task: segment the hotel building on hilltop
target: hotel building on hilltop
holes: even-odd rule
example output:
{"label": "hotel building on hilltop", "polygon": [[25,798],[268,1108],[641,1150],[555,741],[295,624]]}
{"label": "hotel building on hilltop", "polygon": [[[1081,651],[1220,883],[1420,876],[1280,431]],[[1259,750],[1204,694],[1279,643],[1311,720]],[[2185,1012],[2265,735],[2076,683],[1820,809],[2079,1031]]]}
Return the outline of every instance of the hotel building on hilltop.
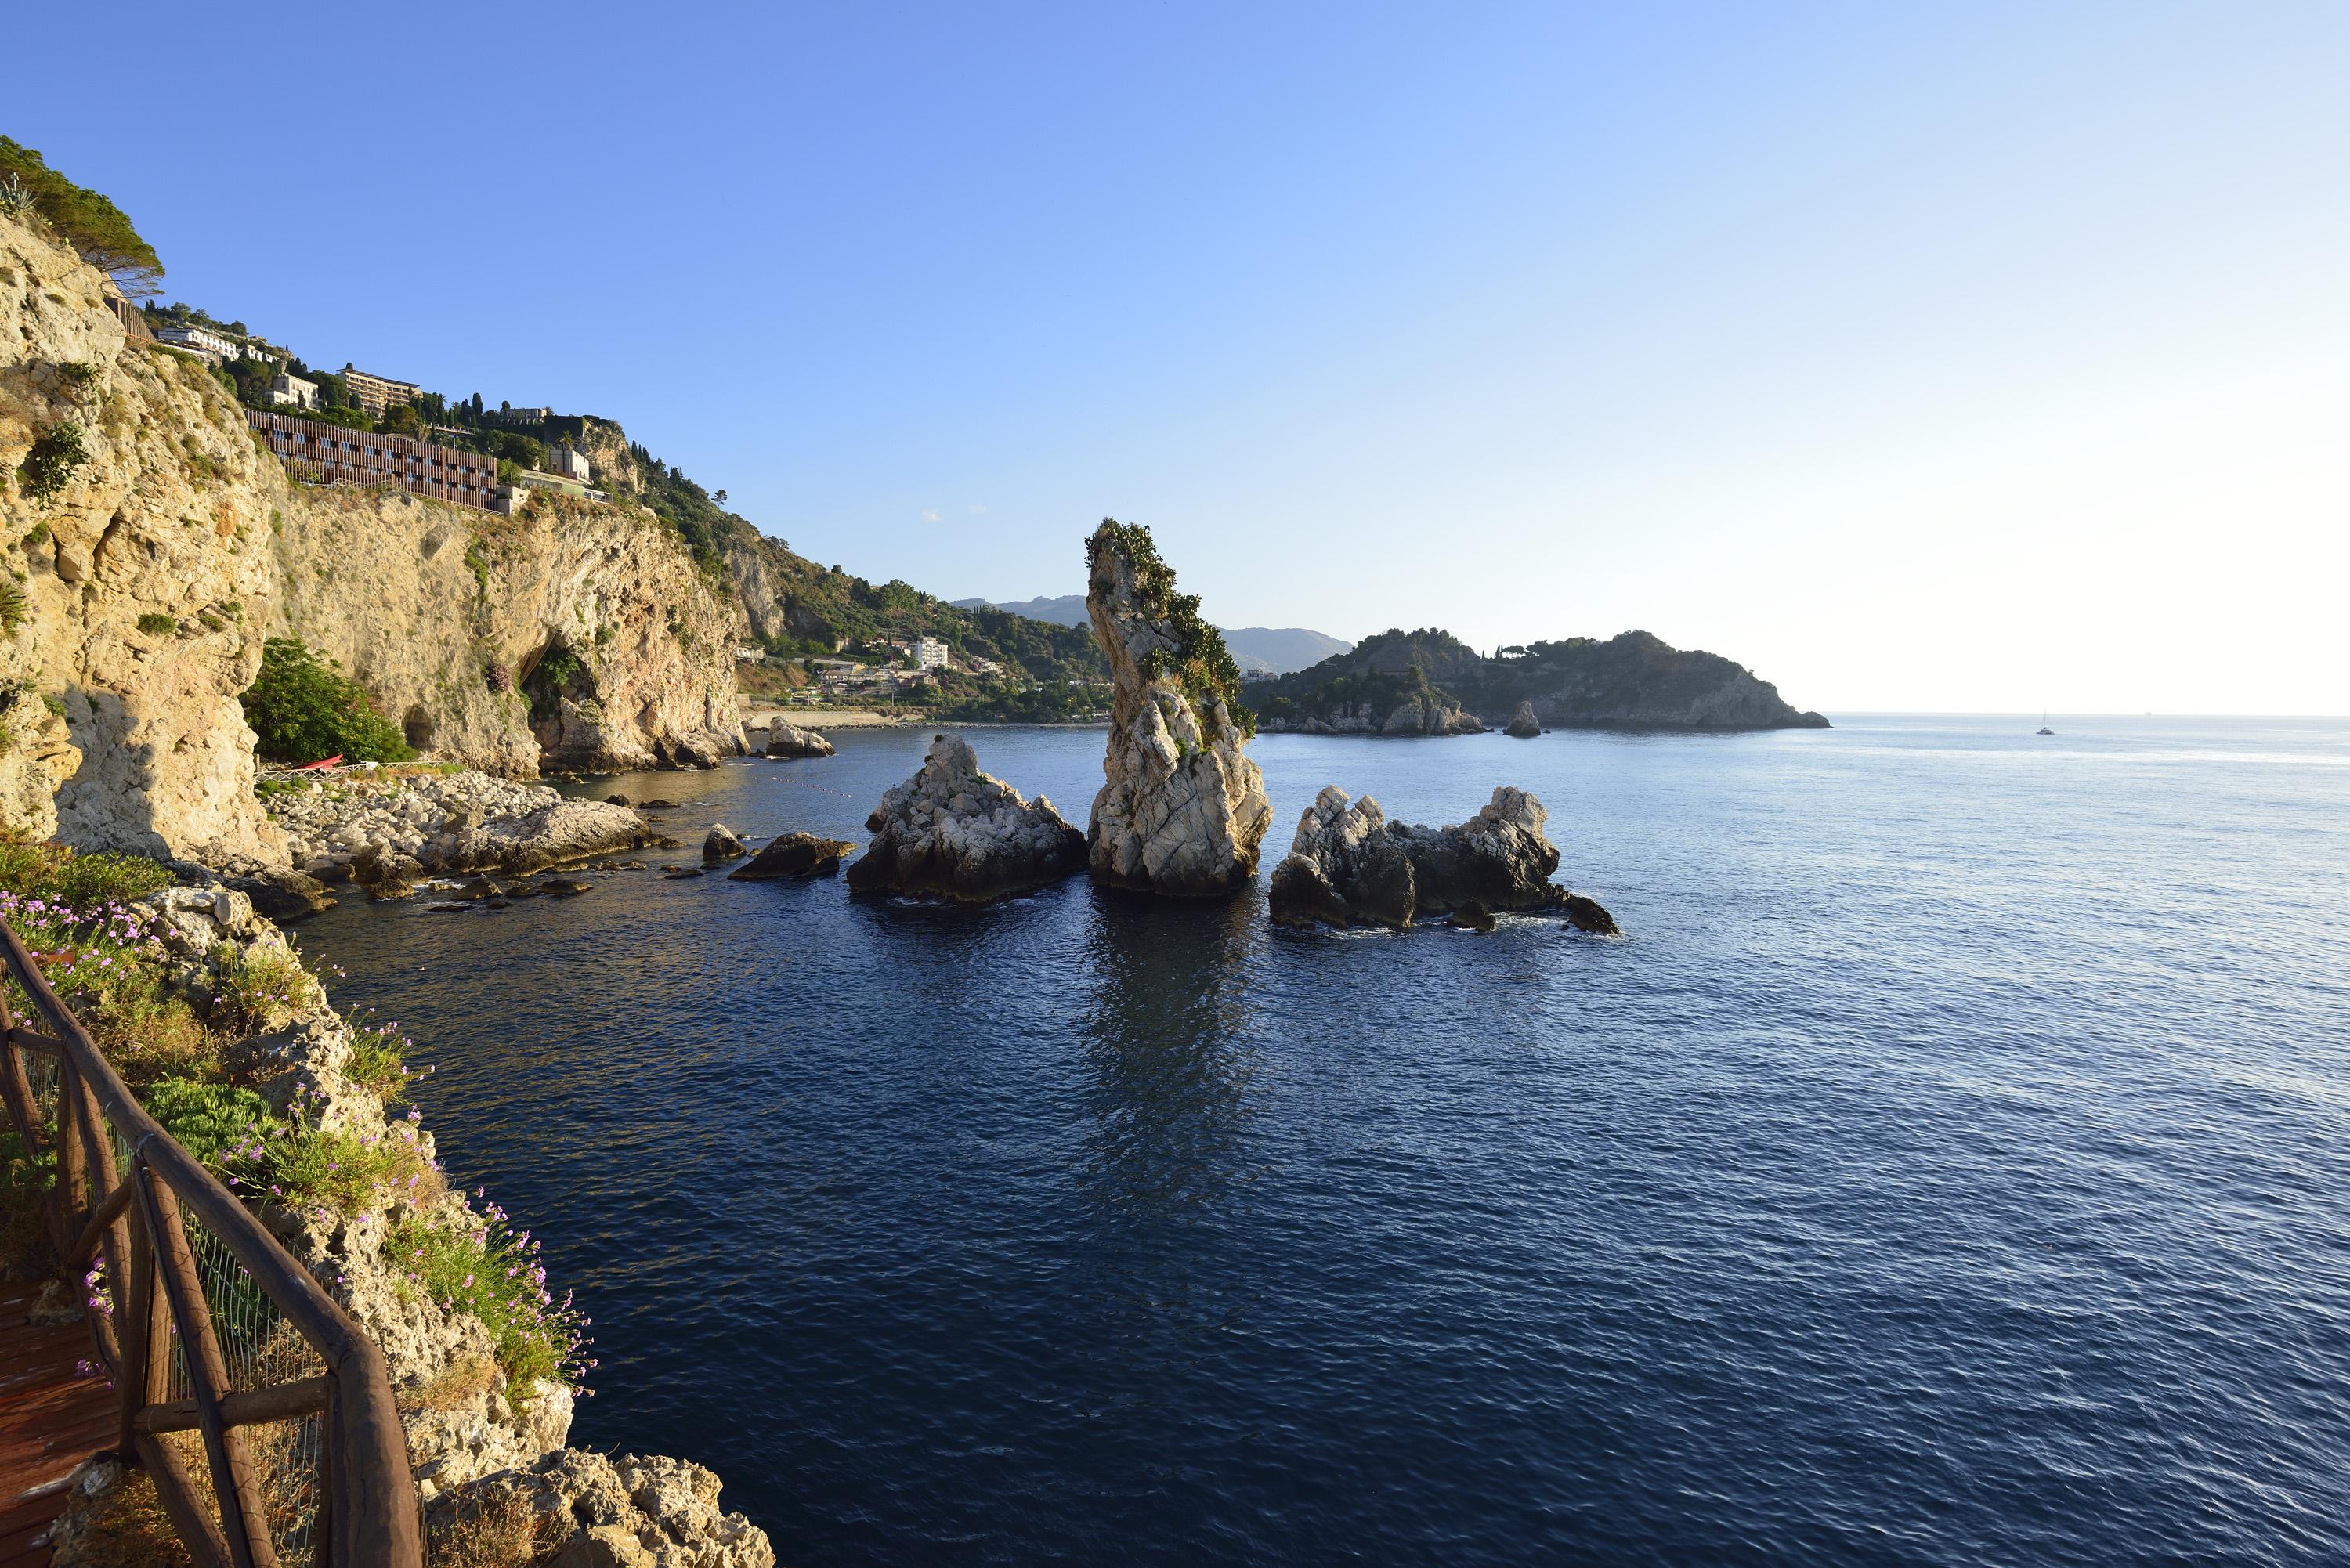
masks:
{"label": "hotel building on hilltop", "polygon": [[313,484],[395,488],[402,492],[486,510],[503,510],[494,458],[389,433],[367,433],[289,415],[247,410],[248,422],[283,462],[291,479]]}
{"label": "hotel building on hilltop", "polygon": [[358,370],[348,361],[338,375],[360,408],[370,419],[380,420],[393,403],[414,403],[421,395],[421,386]]}

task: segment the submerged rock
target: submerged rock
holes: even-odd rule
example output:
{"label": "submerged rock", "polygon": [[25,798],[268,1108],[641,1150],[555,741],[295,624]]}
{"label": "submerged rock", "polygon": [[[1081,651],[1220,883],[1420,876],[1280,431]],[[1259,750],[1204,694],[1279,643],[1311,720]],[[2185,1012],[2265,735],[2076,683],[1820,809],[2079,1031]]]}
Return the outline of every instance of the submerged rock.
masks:
{"label": "submerged rock", "polygon": [[1536,738],[1542,733],[1542,726],[1530,700],[1523,700],[1518,705],[1506,728],[1506,734],[1518,738]]}
{"label": "submerged rock", "polygon": [[865,855],[848,868],[847,878],[851,889],[982,903],[1050,885],[1084,867],[1086,839],[1041,795],[1030,802],[1007,784],[979,772],[972,747],[959,737],[938,734],[916,775],[887,792],[866,825],[875,836]]}
{"label": "submerged rock", "polygon": [[1579,895],[1568,894],[1562,901],[1562,909],[1566,917],[1565,928],[1596,935],[1620,935],[1620,930],[1611,914],[1596,901]]}
{"label": "submerged rock", "polygon": [[712,825],[703,843],[702,853],[706,865],[741,857],[749,852],[743,841],[723,824]]}
{"label": "submerged rock", "polygon": [[823,757],[835,754],[836,748],[827,738],[813,731],[799,728],[779,717],[771,720],[766,734],[765,754],[771,757],[794,758]]}
{"label": "submerged rock", "polygon": [[745,864],[730,873],[730,879],[802,879],[834,876],[838,873],[842,857],[857,846],[851,842],[830,839],[803,832],[795,832],[774,839]]}
{"label": "submerged rock", "polygon": [[1546,813],[1535,796],[1512,786],[1497,787],[1490,803],[1468,822],[1439,828],[1389,822],[1372,798],[1354,800],[1336,785],[1326,787],[1301,818],[1290,853],[1275,869],[1271,886],[1271,918],[1284,924],[1378,924],[1402,929],[1419,919],[1459,909],[1521,909],[1557,906],[1572,896],[1548,880],[1558,866],[1559,851],[1545,837]]}
{"label": "submerged rock", "polygon": [[1244,753],[1245,736],[1234,719],[1226,694],[1236,690],[1237,673],[1217,631],[1196,618],[1196,600],[1175,597],[1173,572],[1157,558],[1147,530],[1105,522],[1088,542],[1088,609],[1096,638],[1110,664],[1114,696],[1102,786],[1093,804],[1087,836],[1091,876],[1103,885],[1178,896],[1230,894],[1252,879],[1272,812],[1259,769]]}

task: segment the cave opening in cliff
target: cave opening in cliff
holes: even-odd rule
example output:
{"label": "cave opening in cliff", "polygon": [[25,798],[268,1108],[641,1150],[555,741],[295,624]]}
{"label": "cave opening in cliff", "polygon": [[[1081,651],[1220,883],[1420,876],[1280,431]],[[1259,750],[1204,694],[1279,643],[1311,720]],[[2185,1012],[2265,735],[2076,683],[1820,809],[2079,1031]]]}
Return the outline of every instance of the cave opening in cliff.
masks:
{"label": "cave opening in cliff", "polygon": [[543,749],[554,750],[562,741],[564,702],[567,700],[576,707],[597,711],[598,694],[593,677],[585,660],[560,639],[551,640],[528,661],[518,683],[528,702],[528,721]]}
{"label": "cave opening in cliff", "polygon": [[411,705],[401,721],[405,742],[410,748],[421,753],[430,749],[433,742],[435,728],[432,719],[421,705]]}

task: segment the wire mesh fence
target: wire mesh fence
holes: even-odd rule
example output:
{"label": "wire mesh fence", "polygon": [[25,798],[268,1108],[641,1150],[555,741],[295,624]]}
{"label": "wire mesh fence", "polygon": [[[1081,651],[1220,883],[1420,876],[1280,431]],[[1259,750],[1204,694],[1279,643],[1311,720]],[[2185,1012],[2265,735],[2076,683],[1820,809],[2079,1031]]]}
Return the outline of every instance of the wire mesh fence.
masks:
{"label": "wire mesh fence", "polygon": [[[183,1224],[229,1381],[223,1393],[250,1393],[317,1376],[328,1370],[323,1358],[294,1328],[230,1250],[193,1214],[184,1214]],[[283,1557],[309,1549],[320,1498],[322,1441],[318,1418],[316,1415],[244,1428],[272,1535]],[[192,1390],[183,1351],[175,1343],[171,1386],[172,1398],[186,1397]]]}

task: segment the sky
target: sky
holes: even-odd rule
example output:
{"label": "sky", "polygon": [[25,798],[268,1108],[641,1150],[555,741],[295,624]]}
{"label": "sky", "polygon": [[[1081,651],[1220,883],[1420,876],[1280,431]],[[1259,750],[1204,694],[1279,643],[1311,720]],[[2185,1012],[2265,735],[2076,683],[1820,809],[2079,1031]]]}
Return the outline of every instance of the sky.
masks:
{"label": "sky", "polygon": [[126,208],[169,267],[164,294],[246,324],[325,368],[348,362],[454,394],[606,415],[796,551],[875,579],[1003,600],[1083,590],[1082,538],[1103,515],[1148,524],[1211,620],[1364,634],[1440,625],[1480,646],[1640,628],[1745,662],[1801,708],[2350,714],[2350,5],[1970,4],[1966,5],[474,6],[116,8],[102,76],[86,16],[54,5],[12,22],[13,71],[0,128]]}

